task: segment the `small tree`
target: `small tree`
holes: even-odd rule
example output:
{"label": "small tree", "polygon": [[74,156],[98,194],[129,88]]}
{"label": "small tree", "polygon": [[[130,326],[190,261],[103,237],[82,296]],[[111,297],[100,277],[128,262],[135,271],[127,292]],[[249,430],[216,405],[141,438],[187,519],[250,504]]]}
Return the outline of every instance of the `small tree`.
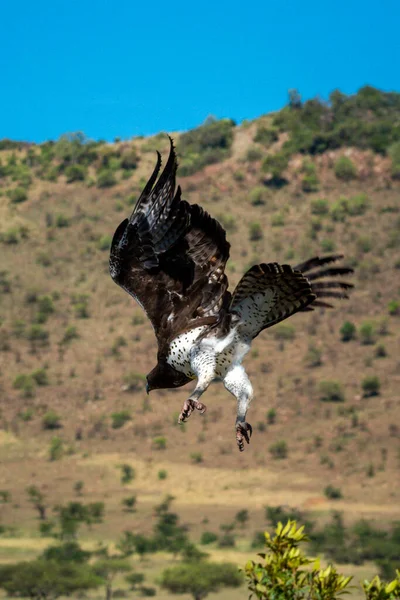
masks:
{"label": "small tree", "polygon": [[46,520],[46,513],[47,507],[44,500],[45,498],[43,493],[35,485],[31,485],[26,489],[28,496],[29,500],[38,512],[40,520]]}
{"label": "small tree", "polygon": [[159,582],[162,588],[166,589],[170,592],[176,594],[191,594],[194,600],[201,600],[206,597],[209,593],[218,591],[223,588],[229,587],[236,588],[242,584],[243,579],[235,565],[230,563],[223,563],[217,564],[201,561],[197,563],[189,563],[183,564],[167,569],[163,572]]}
{"label": "small tree", "polygon": [[106,558],[96,562],[93,566],[94,573],[103,579],[106,589],[106,600],[112,600],[112,588],[115,577],[121,573],[126,573],[132,570],[132,567],[129,562],[123,559],[113,558]]}

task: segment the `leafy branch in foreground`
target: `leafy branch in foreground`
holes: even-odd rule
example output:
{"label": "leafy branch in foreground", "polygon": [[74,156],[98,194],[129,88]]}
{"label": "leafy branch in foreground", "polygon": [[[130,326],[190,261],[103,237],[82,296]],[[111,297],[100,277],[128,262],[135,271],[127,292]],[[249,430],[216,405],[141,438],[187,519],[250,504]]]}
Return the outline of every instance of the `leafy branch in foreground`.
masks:
{"label": "leafy branch in foreground", "polygon": [[[304,532],[304,526],[298,528],[295,520],[289,520],[285,526],[279,521],[273,536],[265,532],[265,542],[269,552],[258,554],[264,562],[248,561],[243,569],[251,595],[261,600],[273,599],[278,600],[334,600],[344,594],[349,593],[348,587],[352,577],[346,577],[337,572],[336,568],[332,564],[321,570],[319,559],[307,558],[298,546],[302,543],[310,540]],[[388,583],[384,583],[376,576],[371,582],[365,581],[363,587],[367,600],[400,600],[400,574],[398,570],[396,579]]]}

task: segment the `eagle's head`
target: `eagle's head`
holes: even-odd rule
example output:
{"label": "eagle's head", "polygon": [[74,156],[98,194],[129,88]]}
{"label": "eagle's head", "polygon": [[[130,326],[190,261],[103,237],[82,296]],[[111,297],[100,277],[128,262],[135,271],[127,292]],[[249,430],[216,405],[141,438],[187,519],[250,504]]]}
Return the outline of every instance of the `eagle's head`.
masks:
{"label": "eagle's head", "polygon": [[146,376],[147,381],[146,390],[147,393],[155,389],[175,388],[182,386],[191,381],[191,379],[183,373],[176,370],[167,363],[165,359],[159,361],[155,368]]}

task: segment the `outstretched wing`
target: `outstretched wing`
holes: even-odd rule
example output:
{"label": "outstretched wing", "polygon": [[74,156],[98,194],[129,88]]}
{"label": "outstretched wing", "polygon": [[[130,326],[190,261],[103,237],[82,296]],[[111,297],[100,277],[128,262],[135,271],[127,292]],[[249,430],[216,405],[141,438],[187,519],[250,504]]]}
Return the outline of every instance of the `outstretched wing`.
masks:
{"label": "outstretched wing", "polygon": [[192,205],[181,199],[180,187],[175,191],[175,181],[177,161],[171,137],[170,155],[164,169],[157,182],[162,159],[158,152],[156,166],[137,203],[130,218],[123,221],[116,230],[111,246],[110,261],[110,271],[112,278],[142,306],[153,326],[160,346],[184,330],[208,323],[216,323],[228,282],[224,271],[230,248],[223,227],[198,205]]}
{"label": "outstretched wing", "polygon": [[316,298],[307,279],[299,272],[294,270],[288,265],[280,265],[276,263],[255,265],[248,270],[239,282],[233,294],[230,311],[239,315],[241,322],[239,326],[240,333],[246,337],[255,338],[262,330],[279,322],[307,306]]}
{"label": "outstretched wing", "polygon": [[275,263],[256,265],[246,272],[238,284],[233,295],[230,310],[238,314],[241,320],[239,327],[241,333],[252,338],[256,337],[261,331],[289,317],[299,311],[313,310],[316,306],[329,308],[333,306],[320,298],[348,298],[346,290],[354,286],[348,283],[334,280],[320,281],[322,278],[351,273],[353,269],[345,267],[332,267],[325,269],[320,269],[324,265],[343,257],[336,255],[321,258],[317,257],[309,260],[293,268],[288,265],[280,265]]}

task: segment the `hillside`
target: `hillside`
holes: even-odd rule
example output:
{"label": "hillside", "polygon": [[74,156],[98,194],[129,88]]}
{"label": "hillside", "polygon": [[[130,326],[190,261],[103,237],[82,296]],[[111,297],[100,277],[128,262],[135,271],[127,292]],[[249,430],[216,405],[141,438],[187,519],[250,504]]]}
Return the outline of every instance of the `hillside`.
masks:
{"label": "hillside", "polygon": [[[208,527],[217,527],[243,507],[250,511],[249,532],[264,527],[263,507],[267,504],[295,506],[323,517],[333,508],[343,511],[348,522],[363,515],[386,523],[400,518],[400,426],[398,422],[400,378],[399,340],[400,326],[400,95],[366,91],[353,98],[337,98],[339,109],[312,101],[303,105],[295,95],[284,111],[235,126],[231,121],[212,121],[186,134],[173,133],[182,162],[178,177],[185,200],[202,205],[225,226],[232,248],[227,270],[232,289],[246,268],[257,262],[274,261],[295,264],[315,254],[344,253],[346,263],[355,269],[351,299],[336,303],[335,310],[298,315],[258,336],[245,363],[256,394],[247,416],[255,432],[244,454],[237,451],[234,432],[236,405],[221,384],[211,387],[203,399],[209,408],[205,416],[195,415],[182,427],[175,422],[190,388],[145,394],[143,377],[156,363],[156,346],[151,326],[133,300],[112,282],[108,272],[108,248],[116,226],[128,215],[154,164],[156,148],[166,157],[168,141],[165,135],[110,143],[92,142],[76,134],[42,145],[0,141],[0,286],[1,486],[12,493],[13,502],[3,507],[3,522],[31,532],[36,526],[24,489],[32,483],[46,491],[50,505],[73,496],[73,483],[83,479],[87,498],[106,501],[109,520],[95,534],[113,539],[127,526],[119,505],[127,490],[119,485],[120,462],[132,464],[137,472],[133,488],[143,512],[129,517],[131,525],[139,524],[166,492],[174,494],[179,512],[191,525],[195,538],[202,530],[202,518],[210,519]],[[328,499],[323,492],[328,484],[341,489],[342,499]],[[169,474],[164,481],[156,476],[161,468]]]}

